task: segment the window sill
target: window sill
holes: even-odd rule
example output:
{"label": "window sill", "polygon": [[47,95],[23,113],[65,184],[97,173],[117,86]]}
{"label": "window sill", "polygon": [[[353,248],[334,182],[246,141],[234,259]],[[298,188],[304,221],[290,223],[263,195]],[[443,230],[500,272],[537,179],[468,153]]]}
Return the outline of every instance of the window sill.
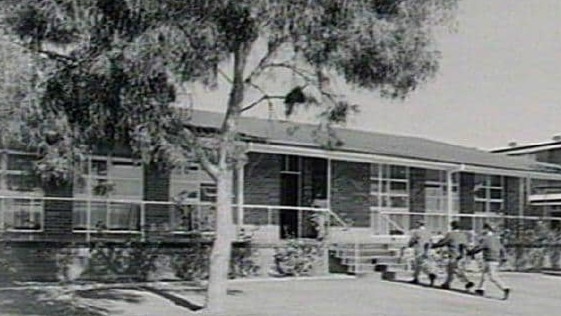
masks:
{"label": "window sill", "polygon": [[136,230],[137,231],[133,230],[83,230],[73,229],[72,233],[88,233],[93,234],[91,233],[112,234],[141,234],[141,232]]}
{"label": "window sill", "polygon": [[4,232],[23,233],[40,233],[44,231],[43,229],[5,229]]}

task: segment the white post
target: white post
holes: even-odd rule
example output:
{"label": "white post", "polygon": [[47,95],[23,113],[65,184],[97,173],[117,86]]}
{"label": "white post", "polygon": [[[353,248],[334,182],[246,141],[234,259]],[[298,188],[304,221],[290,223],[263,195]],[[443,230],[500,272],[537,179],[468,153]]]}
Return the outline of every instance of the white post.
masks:
{"label": "white post", "polygon": [[526,197],[529,192],[526,191],[526,182],[529,180],[526,178],[519,177],[519,201],[518,206],[519,208],[518,213],[518,217],[521,218],[523,217],[523,211],[526,199]]}
{"label": "white post", "polygon": [[[1,214],[0,221],[1,227],[0,225],[0,230],[6,230],[5,223],[6,203],[6,199],[3,197],[0,201],[0,208]],[[0,155],[0,167],[2,171],[6,171],[7,169],[7,155],[3,148],[3,152]],[[0,175],[2,178],[0,179],[2,182],[2,187],[5,187],[7,184],[7,180],[5,175],[3,174],[4,175]]]}
{"label": "white post", "polygon": [[86,205],[86,240],[89,244],[91,238],[90,234],[91,228],[91,210],[92,188],[92,165],[91,152],[89,152],[87,158],[87,166],[88,176],[86,180],[86,189],[87,195],[86,193],[87,198]]}
{"label": "white post", "polygon": [[238,224],[238,232],[244,223],[244,207],[243,209],[244,201],[244,165],[242,164],[238,164],[237,169],[237,186],[236,190],[237,200],[237,210],[238,216],[237,214]]}
{"label": "white post", "polygon": [[326,202],[326,207],[329,211],[327,215],[328,217],[328,223],[332,222],[331,221],[331,216],[329,212],[331,212],[331,194],[332,182],[331,184],[332,178],[332,163],[331,165],[332,160],[329,158],[327,158],[327,175],[326,179],[327,183]]}
{"label": "white post", "polygon": [[146,225],[145,220],[145,203],[146,202],[142,201],[140,203],[140,223],[141,237],[141,241],[143,241],[144,242],[146,238],[145,225]]}
{"label": "white post", "polygon": [[447,229],[450,229],[450,223],[452,222],[453,204],[453,175],[454,171],[450,170],[446,170],[447,186],[447,220],[448,226],[447,224]]}

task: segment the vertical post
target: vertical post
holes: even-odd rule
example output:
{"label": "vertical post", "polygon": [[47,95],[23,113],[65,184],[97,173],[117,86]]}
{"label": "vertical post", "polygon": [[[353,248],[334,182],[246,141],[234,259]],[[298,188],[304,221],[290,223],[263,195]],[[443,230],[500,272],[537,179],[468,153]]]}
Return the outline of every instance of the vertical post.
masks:
{"label": "vertical post", "polygon": [[524,178],[521,177],[519,183],[519,203],[518,218],[522,218],[524,214],[524,208],[526,201],[528,198],[529,192],[526,185],[529,181],[528,177]]}
{"label": "vertical post", "polygon": [[[7,159],[7,155],[4,149],[0,155],[0,179],[3,189],[6,185],[6,181],[7,183],[5,172],[7,169],[6,161]],[[6,200],[4,196],[0,199],[0,213],[1,211],[0,220],[0,230],[4,230],[6,229],[5,222],[6,204]]]}
{"label": "vertical post", "polygon": [[303,213],[304,211],[299,207],[298,206],[297,213],[298,226],[297,233],[297,238],[302,238],[303,236],[303,227],[304,229],[303,220]]}
{"label": "vertical post", "polygon": [[87,166],[88,176],[86,180],[86,194],[87,198],[86,203],[86,242],[90,243],[91,235],[90,231],[92,230],[91,223],[91,210],[92,188],[92,163],[91,152],[88,152],[87,159]]}
{"label": "vertical post", "polygon": [[447,229],[450,229],[450,223],[452,222],[453,204],[453,175],[454,171],[450,170],[446,170],[447,194]]}
{"label": "vertical post", "polygon": [[[332,160],[329,158],[327,158],[327,172],[326,179],[327,183],[326,187],[326,206],[324,206],[328,209],[327,216],[327,226],[326,230],[330,228],[331,218],[331,203],[332,173],[332,163],[331,165]],[[329,233],[328,231],[324,232],[328,235]]]}
{"label": "vertical post", "polygon": [[141,240],[143,243],[146,239],[145,224],[145,203],[146,202],[142,201],[140,203],[140,224]]}
{"label": "vertical post", "polygon": [[237,184],[236,192],[237,198],[237,206],[238,232],[240,229],[242,225],[243,227],[244,221],[244,206],[243,208],[244,202],[244,165],[242,164],[238,164],[237,167],[237,180],[236,178]]}

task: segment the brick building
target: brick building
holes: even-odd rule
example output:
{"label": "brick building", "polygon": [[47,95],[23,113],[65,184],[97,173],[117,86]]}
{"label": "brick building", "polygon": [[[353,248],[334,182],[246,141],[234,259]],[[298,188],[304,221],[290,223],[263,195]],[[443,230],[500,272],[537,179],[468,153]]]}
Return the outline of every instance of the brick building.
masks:
{"label": "brick building", "polygon": [[[405,234],[417,219],[423,219],[433,232],[446,231],[450,220],[459,219],[467,229],[479,230],[483,222],[492,218],[507,221],[537,214],[527,206],[538,183],[561,184],[561,166],[519,157],[514,157],[412,137],[390,135],[347,129],[335,129],[341,146],[326,148],[317,126],[244,117],[239,125],[246,147],[248,161],[235,172],[234,217],[239,228],[251,232],[256,243],[273,244],[291,237],[315,239],[326,230],[317,227],[329,226],[329,241],[333,243],[350,239],[367,241]],[[40,248],[46,243],[83,243],[101,239],[118,241],[133,238],[144,240],[154,236],[178,242],[188,239],[189,231],[212,231],[216,186],[203,169],[195,162],[167,171],[154,167],[145,167],[125,154],[92,155],[80,166],[82,170],[70,185],[41,187],[35,176],[29,173],[33,166],[34,156],[27,152],[5,149],[0,156],[1,177],[0,186],[0,222],[4,239],[19,242],[35,249]],[[206,112],[193,112],[191,123],[211,131],[221,125],[221,114]],[[179,194],[183,197],[181,203],[173,202]]]}
{"label": "brick building", "polygon": [[[528,214],[555,219],[559,219],[551,222],[551,227],[561,229],[561,184],[557,181],[545,179],[533,179],[529,185],[530,189],[528,197],[529,210]],[[514,143],[507,147],[493,150],[492,153],[501,154],[516,157],[522,157],[536,162],[561,165],[561,140],[558,135],[550,141],[541,143],[522,145],[518,145]]]}
{"label": "brick building", "polygon": [[[426,220],[434,230],[445,230],[450,218],[461,218],[471,227],[470,220],[482,214],[493,215],[524,216],[531,193],[542,188],[544,183],[561,186],[561,167],[549,159],[538,161],[524,157],[509,157],[503,154],[486,152],[475,149],[441,143],[419,138],[389,135],[346,129],[335,130],[342,144],[334,149],[327,149],[319,143],[315,125],[310,125],[243,117],[240,127],[247,146],[248,161],[236,174],[236,218],[243,220],[237,224],[278,226],[278,236],[304,234],[302,214],[314,211],[315,203],[324,203],[320,211],[329,211],[333,216],[373,235],[399,234],[409,229],[415,216]],[[28,240],[81,240],[103,232],[117,236],[125,234],[148,234],[153,231],[186,229],[180,219],[184,214],[173,214],[172,199],[182,192],[186,198],[183,203],[189,204],[200,217],[211,212],[216,189],[210,177],[195,163],[166,171],[153,167],[145,167],[125,154],[110,156],[93,155],[79,167],[82,172],[71,185],[41,187],[35,176],[28,172],[33,168],[34,155],[22,151],[4,150],[0,156],[2,200],[0,222],[10,238]],[[210,129],[220,126],[221,114],[195,111],[192,123]],[[212,223],[206,222],[206,229],[211,229]]]}

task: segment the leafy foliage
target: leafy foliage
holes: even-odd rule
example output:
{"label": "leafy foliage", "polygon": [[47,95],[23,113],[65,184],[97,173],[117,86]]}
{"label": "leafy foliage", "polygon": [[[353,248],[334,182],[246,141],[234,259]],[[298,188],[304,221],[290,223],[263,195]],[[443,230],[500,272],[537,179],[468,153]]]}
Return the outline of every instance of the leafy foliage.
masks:
{"label": "leafy foliage", "polygon": [[275,268],[272,274],[276,276],[303,276],[310,275],[321,254],[321,244],[308,244],[295,239],[290,239],[284,247],[277,248],[274,257]]}
{"label": "leafy foliage", "polygon": [[[458,0],[292,0],[220,0],[214,1],[182,0],[3,0],[3,23],[12,37],[27,49],[39,61],[32,91],[22,105],[28,133],[23,135],[24,143],[35,145],[43,156],[41,169],[48,175],[69,179],[72,172],[71,161],[78,159],[85,150],[128,146],[147,163],[172,165],[193,154],[218,183],[227,184],[234,166],[244,158],[238,144],[237,117],[260,102],[276,99],[259,84],[265,73],[286,70],[298,79],[298,86],[307,87],[300,92],[290,87],[277,98],[287,100],[287,114],[291,115],[296,105],[313,103],[322,107],[317,139],[331,149],[338,143],[330,124],[343,122],[354,107],[330,88],[329,77],[336,75],[355,87],[379,91],[383,97],[402,98],[434,75],[438,67],[438,52],[434,44],[434,27],[447,19]],[[219,75],[228,81],[231,88],[222,127],[212,135],[201,135],[198,129],[184,122],[189,119],[172,107],[179,94],[177,88],[189,83],[200,82],[213,86]],[[209,282],[209,310],[218,311],[226,288],[223,267],[227,267],[232,239],[230,201],[224,196],[231,193],[219,187],[216,233],[212,257],[221,258],[209,267],[215,282]],[[260,48],[267,47],[254,68],[250,70],[249,55]],[[249,88],[261,93],[260,100],[243,107]],[[202,144],[200,136],[216,136],[214,141]],[[232,73],[222,70],[228,63],[232,65]]]}
{"label": "leafy foliage", "polygon": [[[438,54],[433,39],[433,28],[447,18],[457,0],[356,0],[294,1],[272,0],[214,1],[136,0],[26,0],[21,1],[4,1],[4,25],[15,39],[41,61],[37,71],[43,74],[37,80],[33,94],[29,94],[23,110],[30,131],[23,137],[24,143],[37,145],[44,154],[41,171],[56,176],[71,170],[70,162],[78,159],[85,148],[111,147],[120,144],[131,147],[147,161],[175,161],[184,159],[184,149],[193,143],[185,144],[181,119],[170,107],[178,96],[176,89],[184,82],[215,83],[222,64],[244,51],[246,59],[251,49],[257,49],[258,39],[266,44],[267,50],[257,66],[236,87],[242,94],[245,88],[254,88],[263,72],[280,68],[289,69],[303,84],[288,90],[285,99],[287,115],[291,115],[296,105],[313,101],[327,108],[320,117],[327,122],[342,123],[354,108],[327,88],[325,78],[335,73],[357,87],[379,90],[383,96],[402,98],[436,73]],[[318,91],[319,98],[312,98],[302,89]],[[235,104],[233,113],[239,113],[242,104]]]}

